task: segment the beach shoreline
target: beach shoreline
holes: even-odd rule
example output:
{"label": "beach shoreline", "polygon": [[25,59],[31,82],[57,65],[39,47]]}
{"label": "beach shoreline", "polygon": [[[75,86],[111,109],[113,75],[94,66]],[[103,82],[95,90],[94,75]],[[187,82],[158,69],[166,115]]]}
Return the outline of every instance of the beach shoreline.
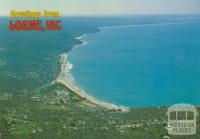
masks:
{"label": "beach shoreline", "polygon": [[115,111],[128,112],[129,110],[129,108],[122,106],[118,106],[114,104],[104,102],[97,99],[89,95],[85,92],[84,91],[79,89],[73,85],[66,81],[61,79],[57,79],[56,83],[64,85],[68,90],[77,95],[81,98],[87,100],[89,102],[98,106],[104,107],[104,108]]}
{"label": "beach shoreline", "polygon": [[76,83],[72,83],[75,81],[70,73],[71,69],[73,68],[73,64],[70,63],[67,58],[68,58],[68,54],[72,51],[78,47],[88,44],[87,43],[83,38],[88,34],[84,34],[82,35],[75,38],[75,39],[80,41],[80,44],[73,45],[72,50],[67,53],[64,53],[60,55],[61,71],[55,82],[59,84],[61,84],[65,86],[68,90],[75,94],[79,96],[80,98],[85,99],[89,102],[98,106],[104,107],[104,108],[115,111],[128,112],[129,110],[129,108],[128,107],[120,106],[113,104],[102,101],[101,101],[97,99],[92,96],[88,95],[85,91],[80,89],[76,86],[74,84]]}

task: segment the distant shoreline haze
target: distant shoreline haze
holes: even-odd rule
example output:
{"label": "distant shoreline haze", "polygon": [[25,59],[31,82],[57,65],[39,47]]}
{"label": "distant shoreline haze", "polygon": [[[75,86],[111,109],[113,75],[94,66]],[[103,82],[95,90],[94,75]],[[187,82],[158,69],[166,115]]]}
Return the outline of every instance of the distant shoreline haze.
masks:
{"label": "distant shoreline haze", "polygon": [[198,0],[172,0],[174,1],[165,0],[159,1],[161,0],[127,0],[123,1],[109,0],[96,0],[90,1],[86,0],[68,0],[67,2],[64,0],[51,1],[31,0],[28,1],[24,0],[12,1],[8,0],[8,1],[3,0],[0,5],[0,9],[2,9],[0,14],[2,15],[6,15],[8,14],[10,10],[15,10],[15,9],[20,11],[27,10],[33,11],[54,10],[59,10],[59,12],[63,15],[71,15],[75,16],[80,15],[90,16],[113,15],[142,15],[149,14],[147,15],[158,14],[162,14],[160,15],[167,14],[200,14],[200,1]]}

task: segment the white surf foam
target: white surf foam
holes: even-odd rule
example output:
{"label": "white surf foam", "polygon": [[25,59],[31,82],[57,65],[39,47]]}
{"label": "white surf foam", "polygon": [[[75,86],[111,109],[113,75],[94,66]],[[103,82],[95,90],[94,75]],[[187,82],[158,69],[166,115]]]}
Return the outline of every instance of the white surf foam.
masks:
{"label": "white surf foam", "polygon": [[61,83],[67,87],[72,90],[81,97],[87,98],[88,101],[95,104],[100,105],[109,109],[116,110],[120,110],[124,112],[130,111],[128,107],[121,106],[118,106],[114,104],[108,103],[98,100],[95,98],[87,94],[86,92],[75,84],[75,81],[71,73],[70,72],[74,66],[74,65],[69,62],[68,59],[69,53],[73,52],[72,51],[72,50],[76,49],[76,48],[87,44],[88,42],[84,40],[84,37],[87,35],[85,34],[75,38],[81,42],[80,44],[74,45],[71,51],[70,52],[61,54],[60,56],[61,70],[59,76],[57,78],[57,82],[60,83]]}
{"label": "white surf foam", "polygon": [[0,48],[0,51],[5,51],[5,48]]}
{"label": "white surf foam", "polygon": [[74,86],[75,84],[75,82],[73,77],[71,73],[70,72],[72,69],[74,65],[68,61],[68,57],[69,53],[70,53],[75,49],[78,47],[86,45],[88,42],[84,40],[84,37],[87,35],[85,34],[82,35],[75,38],[75,39],[80,41],[82,43],[74,45],[73,44],[72,50],[70,52],[61,54],[60,57],[61,69],[60,73],[58,77],[58,79],[61,79],[69,82],[73,84]]}
{"label": "white surf foam", "polygon": [[99,27],[100,30],[105,29],[120,28],[134,27],[138,27],[151,26],[155,26],[166,25],[179,24],[183,24],[187,22],[166,22],[164,23],[159,23],[145,24],[135,24],[125,25],[117,26],[113,26]]}

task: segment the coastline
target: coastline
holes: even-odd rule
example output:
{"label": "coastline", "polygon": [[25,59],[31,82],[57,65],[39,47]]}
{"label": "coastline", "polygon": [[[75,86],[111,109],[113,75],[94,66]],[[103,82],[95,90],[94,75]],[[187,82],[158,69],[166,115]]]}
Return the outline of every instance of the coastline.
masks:
{"label": "coastline", "polygon": [[101,106],[107,109],[117,111],[127,112],[130,110],[126,107],[120,106],[118,106],[114,104],[107,103],[99,100],[89,95],[82,90],[79,89],[73,85],[66,81],[61,79],[57,79],[57,81],[56,82],[63,85],[69,90],[77,95],[83,99],[85,99],[91,103],[96,105]]}
{"label": "coastline", "polygon": [[[120,106],[113,104],[102,101],[101,101],[97,99],[92,96],[88,95],[85,91],[80,89],[76,86],[75,87],[74,83],[75,85],[74,80],[71,74],[70,75],[70,71],[73,67],[73,65],[69,62],[68,61],[67,56],[68,58],[68,53],[69,53],[75,49],[80,46],[86,45],[88,43],[82,38],[84,37],[88,34],[84,34],[75,38],[81,42],[80,44],[73,45],[72,50],[67,53],[64,53],[60,55],[61,70],[60,73],[55,82],[59,84],[61,84],[65,86],[68,90],[77,95],[81,98],[87,100],[89,102],[98,106],[104,107],[104,108],[115,111],[128,112],[129,110],[129,108],[128,107]],[[98,29],[100,29],[99,27]]]}
{"label": "coastline", "polygon": [[[75,39],[80,41],[80,43],[78,44],[73,45],[71,50],[69,52],[61,54],[60,62],[61,64],[61,71],[56,81],[58,83],[63,85],[72,92],[79,96],[80,97],[87,100],[92,103],[96,105],[98,105],[104,107],[108,109],[122,111],[129,111],[129,107],[119,106],[115,104],[109,103],[102,101],[99,100],[92,96],[88,95],[85,91],[81,89],[77,86],[75,84],[73,77],[70,73],[71,69],[73,68],[73,64],[70,63],[67,58],[68,58],[68,54],[78,47],[80,47],[86,45],[88,42],[84,40],[84,37],[87,36],[87,33],[76,37],[75,38]],[[98,33],[105,29],[120,28],[134,27],[147,26],[158,26],[163,25],[180,24],[184,24],[184,22],[174,22],[176,23],[170,22],[166,22],[168,23],[161,23],[143,24],[138,25],[136,24],[123,25],[119,26],[118,25],[114,26],[103,26],[97,27],[98,31],[90,33],[88,34]]]}

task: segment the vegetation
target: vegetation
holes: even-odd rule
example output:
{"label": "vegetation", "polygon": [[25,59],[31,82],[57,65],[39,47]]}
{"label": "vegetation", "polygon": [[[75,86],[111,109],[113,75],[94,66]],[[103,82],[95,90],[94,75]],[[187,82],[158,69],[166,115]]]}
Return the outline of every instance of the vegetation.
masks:
{"label": "vegetation", "polygon": [[165,128],[167,124],[167,120],[166,113],[167,109],[166,107],[158,108],[132,108],[128,113],[115,112],[107,110],[89,103],[85,100],[83,100],[71,93],[62,86],[60,85],[53,85],[53,87],[40,91],[44,93],[29,93],[25,90],[19,94],[15,94],[1,93],[0,100],[0,138],[3,139],[160,139],[164,138],[177,139],[196,139],[200,137],[200,133],[199,129],[200,123],[198,119],[198,133],[194,136],[171,136],[167,134],[167,130]]}

